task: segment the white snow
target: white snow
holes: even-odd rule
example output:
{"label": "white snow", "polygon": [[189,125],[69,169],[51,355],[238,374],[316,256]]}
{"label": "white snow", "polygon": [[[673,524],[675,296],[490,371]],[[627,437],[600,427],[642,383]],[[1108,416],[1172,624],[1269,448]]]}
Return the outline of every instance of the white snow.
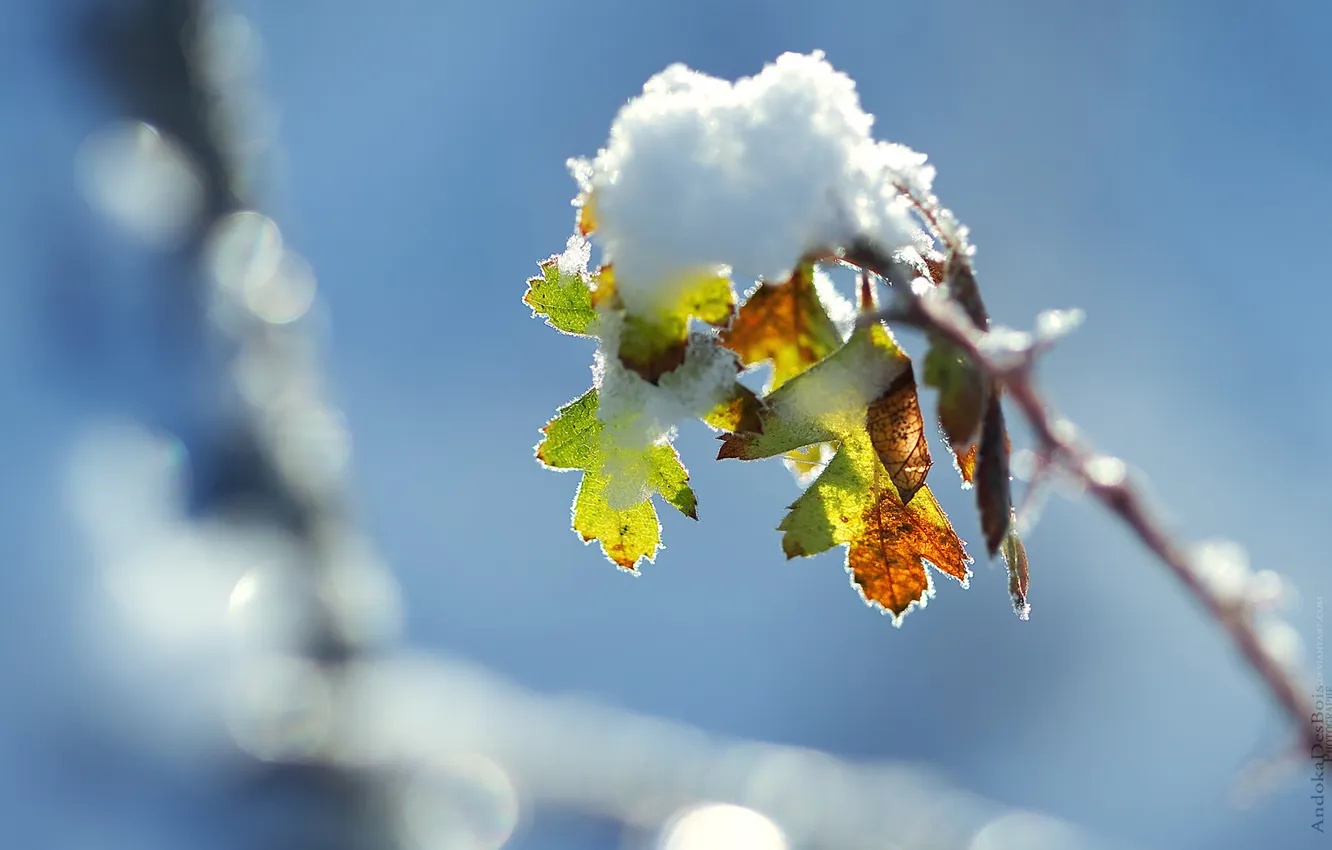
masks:
{"label": "white snow", "polygon": [[[815,54],[784,54],[757,75],[731,83],[675,64],[654,77],[616,116],[606,145],[593,160],[570,160],[569,167],[581,191],[574,204],[596,200],[596,228],[592,234],[604,263],[613,263],[619,304],[608,302],[598,307],[601,345],[593,367],[610,487],[606,496],[617,507],[628,507],[649,495],[643,448],[672,439],[680,422],[703,415],[732,390],[740,363],[706,330],[691,337],[684,363],[654,384],[622,366],[617,353],[625,315],[648,316],[672,307],[701,270],[728,273],[738,280],[783,279],[808,251],[844,246],[857,236],[868,237],[887,253],[924,242],[900,186],[929,203],[933,171],[921,153],[872,138],[873,119],[861,107],[853,81]],[[875,360],[872,380],[831,367],[818,397],[795,400],[823,415],[849,407],[863,411],[870,393],[899,372]],[[845,339],[857,311],[820,272],[814,284]],[[575,234],[558,261],[564,274],[584,273],[590,261],[591,243]]]}
{"label": "white snow", "polygon": [[557,265],[560,274],[567,277],[582,276],[586,275],[591,253],[591,246],[587,239],[576,233],[567,240],[566,249],[558,258]]}
{"label": "white snow", "polygon": [[813,277],[814,290],[844,342],[849,337],[854,329],[858,316],[856,304],[842,294],[837,288],[830,275],[816,265]]}
{"label": "white snow", "polygon": [[643,450],[654,444],[672,440],[680,423],[706,414],[732,391],[740,366],[735,354],[717,344],[715,336],[701,332],[691,335],[683,363],[653,384],[623,365],[617,355],[623,313],[602,310],[598,324],[602,342],[594,358],[593,379],[599,393],[598,418],[605,426],[601,443],[607,467],[602,470],[610,479],[606,499],[617,509],[627,508],[650,496],[648,481],[649,466]]}
{"label": "white snow", "polygon": [[864,428],[864,417],[869,404],[881,395],[911,365],[905,357],[890,359],[884,357],[883,352],[865,337],[851,340],[836,356],[826,359],[812,367],[804,375],[810,376],[804,381],[785,384],[767,399],[768,403],[788,410],[794,421],[809,421],[837,433],[851,433]]}
{"label": "white snow", "polygon": [[874,118],[863,111],[853,81],[817,53],[783,55],[757,75],[731,83],[674,64],[652,78],[615,118],[608,142],[592,162],[573,160],[569,166],[582,189],[596,195],[598,227],[593,235],[615,266],[618,291],[630,313],[646,314],[677,296],[681,273],[728,264],[738,278],[782,279],[807,250],[844,244],[854,235],[868,236],[887,252],[910,245],[918,231],[895,184],[908,185],[922,197],[928,195],[934,172],[923,155],[901,145],[875,141],[870,133]]}

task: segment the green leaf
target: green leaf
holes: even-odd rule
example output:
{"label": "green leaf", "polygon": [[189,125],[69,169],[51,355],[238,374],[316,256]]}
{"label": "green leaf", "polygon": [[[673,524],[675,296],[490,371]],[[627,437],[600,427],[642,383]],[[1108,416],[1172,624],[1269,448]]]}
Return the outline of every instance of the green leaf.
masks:
{"label": "green leaf", "polygon": [[924,360],[924,384],[938,389],[938,412],[940,424],[948,440],[964,482],[971,483],[971,465],[965,458],[976,443],[986,408],[988,387],[983,373],[959,350],[945,339],[933,338]]}
{"label": "green leaf", "polygon": [[865,431],[868,407],[910,368],[910,363],[883,326],[876,324],[858,330],[836,352],[785,383],[765,398],[766,406],[761,416],[762,432],[724,435],[718,458],[758,459],[770,457],[814,443],[837,440],[847,435]]}
{"label": "green leaf", "polygon": [[558,257],[552,257],[538,264],[543,275],[529,279],[528,288],[523,300],[533,311],[533,315],[545,316],[547,324],[563,332],[575,335],[588,335],[596,317],[588,284],[582,275],[566,275],[561,273],[558,266]]}
{"label": "green leaf", "polygon": [[873,472],[866,476],[872,456],[864,450],[868,445],[867,439],[840,445],[833,458],[818,476],[791,505],[777,529],[784,532],[782,546],[787,558],[814,555],[854,540],[863,527],[862,515],[872,497],[869,493]]}
{"label": "green leaf", "polygon": [[649,458],[649,470],[648,483],[652,490],[662,495],[666,501],[686,516],[697,521],[697,499],[692,489],[688,485],[689,475],[681,461],[677,451],[671,445],[655,445],[648,450]]}
{"label": "green leaf", "polygon": [[1029,575],[1028,558],[1025,546],[1012,522],[1008,531],[1003,540],[1000,551],[1006,565],[1009,577],[1009,589],[1015,612],[1024,621],[1029,618],[1030,606],[1027,600],[1029,585]]}
{"label": "green leaf", "polygon": [[682,293],[675,303],[648,316],[626,315],[618,355],[622,363],[648,381],[655,384],[665,374],[674,370],[684,362],[689,336],[689,321],[691,317],[715,326],[726,325],[735,310],[734,295],[729,278],[717,275],[713,270],[687,273],[680,281]]}
{"label": "green leaf", "polygon": [[598,405],[598,393],[595,388],[589,390],[581,397],[559,408],[557,415],[541,430],[545,437],[535,448],[536,457],[547,467],[559,469],[586,469],[594,467],[598,463],[603,426],[596,416]]}
{"label": "green leaf", "polygon": [[[697,499],[688,482],[689,476],[675,449],[668,444],[650,446],[640,451],[624,450],[606,443],[604,424],[597,418],[599,396],[595,387],[579,398],[561,407],[556,415],[542,430],[544,438],[535,448],[536,458],[548,468],[581,470],[583,475],[573,509],[573,529],[586,542],[597,540],[608,558],[626,570],[635,571],[641,558],[653,561],[660,544],[660,524],[650,496],[659,495],[686,516],[697,520]],[[607,494],[612,482],[607,470],[611,465],[618,469],[641,468],[646,470],[647,492],[641,500],[628,505],[614,505]]]}

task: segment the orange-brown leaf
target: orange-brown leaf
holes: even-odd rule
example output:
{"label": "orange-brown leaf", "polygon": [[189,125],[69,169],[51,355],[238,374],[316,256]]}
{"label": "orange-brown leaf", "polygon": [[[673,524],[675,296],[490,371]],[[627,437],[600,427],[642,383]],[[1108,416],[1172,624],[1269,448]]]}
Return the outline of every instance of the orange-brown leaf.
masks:
{"label": "orange-brown leaf", "polygon": [[912,369],[908,366],[880,397],[868,405],[866,425],[874,449],[900,495],[902,502],[909,503],[925,481],[932,462],[929,452],[916,384]]}
{"label": "orange-brown leaf", "polygon": [[974,477],[978,445],[973,443],[964,451],[953,449],[956,465],[959,472],[965,484],[972,485]]}
{"label": "orange-brown leaf", "polygon": [[773,361],[773,375],[764,392],[770,392],[830,354],[842,344],[841,336],[819,299],[813,280],[814,268],[812,264],[801,264],[785,283],[763,282],[740,307],[730,327],[721,334],[721,343],[736,352],[746,366],[769,360]]}
{"label": "orange-brown leaf", "polygon": [[894,614],[897,622],[915,600],[922,603],[930,588],[925,562],[967,585],[971,559],[927,485],[921,488],[909,505],[902,502],[864,432],[845,438],[830,463],[791,506],[777,529],[783,531],[782,546],[788,558],[818,554],[837,545],[849,545],[846,566],[865,598]]}
{"label": "orange-brown leaf", "polygon": [[967,555],[959,539],[944,518],[932,496],[926,490],[920,501],[927,501],[931,504],[904,505],[892,488],[880,486],[875,498],[863,515],[863,531],[850,545],[847,557],[847,568],[868,601],[877,602],[899,619],[915,602],[923,604],[932,593],[931,580],[925,568],[925,561],[966,585],[968,578]]}

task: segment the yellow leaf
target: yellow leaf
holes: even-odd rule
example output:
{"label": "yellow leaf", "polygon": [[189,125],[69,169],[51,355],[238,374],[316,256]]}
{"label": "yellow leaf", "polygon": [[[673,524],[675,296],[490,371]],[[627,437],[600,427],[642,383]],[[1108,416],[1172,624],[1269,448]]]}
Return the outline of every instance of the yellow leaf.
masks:
{"label": "yellow leaf", "polygon": [[583,197],[577,214],[576,225],[578,232],[585,237],[591,234],[597,228],[595,194],[590,192]]}
{"label": "yellow leaf", "polygon": [[[697,500],[688,483],[689,475],[672,445],[652,445],[641,451],[628,451],[608,444],[603,423],[598,419],[599,393],[595,388],[560,408],[556,416],[542,428],[543,439],[535,448],[536,458],[549,469],[582,470],[582,478],[573,507],[573,528],[586,543],[598,539],[607,557],[625,570],[636,572],[639,559],[653,561],[660,544],[660,522],[650,497],[655,494],[690,518],[697,519]],[[628,504],[614,503],[607,493],[613,482],[608,470],[635,467],[644,473],[645,490]]]}
{"label": "yellow leaf", "polygon": [[610,479],[599,472],[586,471],[580,483],[573,509],[573,528],[585,542],[598,540],[607,558],[623,569],[635,573],[639,559],[654,560],[660,541],[660,525],[655,509],[648,499],[624,509],[615,509],[607,500],[605,492]]}

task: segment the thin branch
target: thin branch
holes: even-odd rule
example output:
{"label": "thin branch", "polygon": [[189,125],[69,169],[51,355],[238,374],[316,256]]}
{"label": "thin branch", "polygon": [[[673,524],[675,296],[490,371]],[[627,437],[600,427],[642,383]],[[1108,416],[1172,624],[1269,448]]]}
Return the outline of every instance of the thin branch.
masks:
{"label": "thin branch", "polygon": [[1033,380],[1034,363],[1046,346],[1038,343],[1023,347],[1008,345],[998,332],[980,329],[941,285],[913,288],[916,271],[872,246],[860,243],[848,249],[842,258],[885,279],[898,295],[896,304],[861,321],[887,321],[913,327],[953,345],[986,374],[997,392],[1002,390],[1021,412],[1031,428],[1041,454],[1077,479],[1089,493],[1132,530],[1142,544],[1162,562],[1228,634],[1248,664],[1263,680],[1272,696],[1300,730],[1300,742],[1311,747],[1321,743],[1310,718],[1314,716],[1311,699],[1304,694],[1297,672],[1266,649],[1256,629],[1253,607],[1242,597],[1233,599],[1220,595],[1197,570],[1184,542],[1171,533],[1124,474],[1122,464],[1096,454],[1076,437],[1076,431],[1046,405]]}

